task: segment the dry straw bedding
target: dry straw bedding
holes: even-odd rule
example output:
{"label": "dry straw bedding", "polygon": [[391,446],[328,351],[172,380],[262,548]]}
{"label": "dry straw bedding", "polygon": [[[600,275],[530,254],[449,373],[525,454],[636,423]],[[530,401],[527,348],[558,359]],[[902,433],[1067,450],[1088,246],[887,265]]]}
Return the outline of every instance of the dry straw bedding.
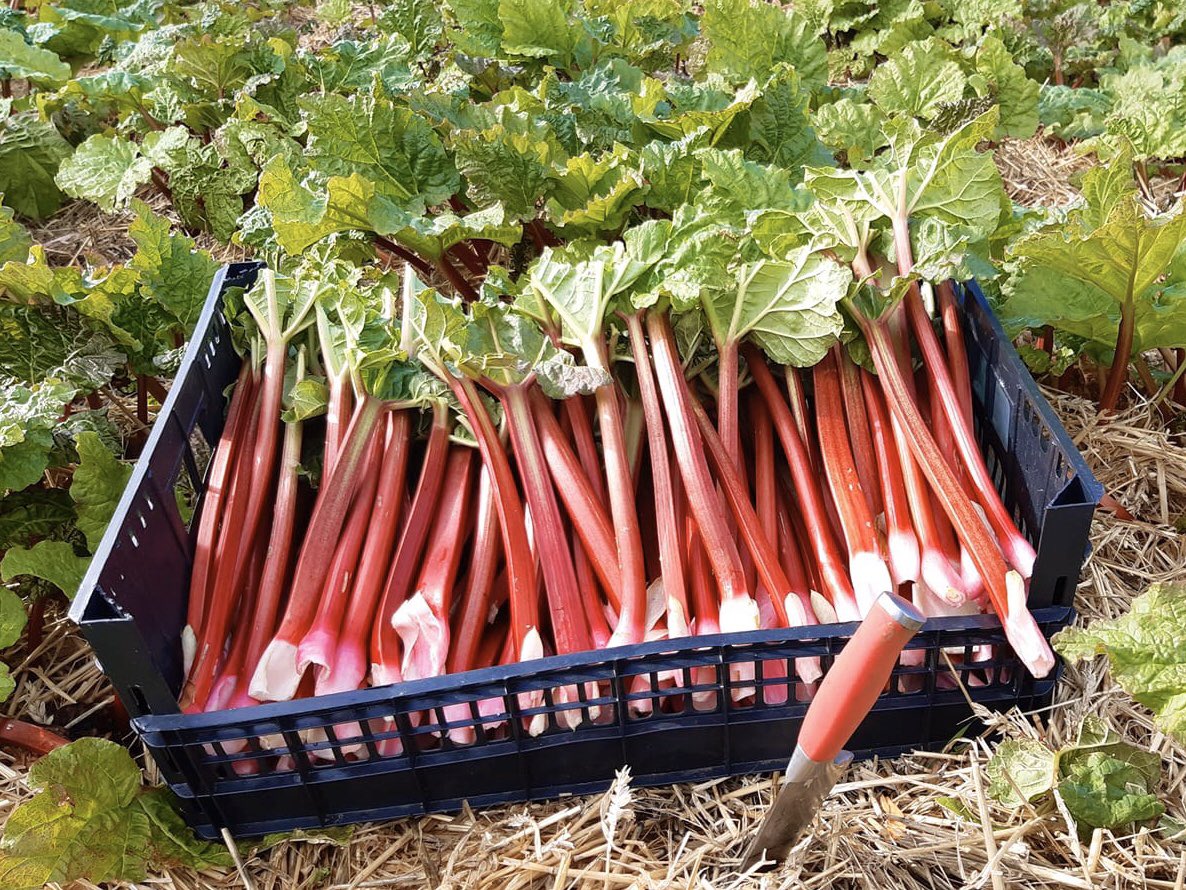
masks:
{"label": "dry straw bedding", "polygon": [[[982,739],[956,742],[946,751],[856,764],[829,798],[813,828],[780,871],[760,878],[737,873],[738,858],[771,799],[774,777],[766,775],[654,789],[633,789],[624,781],[602,796],[421,818],[356,828],[347,840],[314,838],[284,843],[245,861],[243,873],[168,872],[143,885],[176,890],[252,885],[259,890],[311,890],[384,887],[495,888],[657,888],[828,887],[944,888],[969,887],[1180,888],[1186,885],[1186,848],[1147,830],[1123,837],[1104,830],[1082,843],[1053,804],[1011,811],[986,798],[983,766],[992,750]],[[1082,399],[1048,394],[1099,478],[1121,502],[1147,521],[1121,522],[1101,514],[1091,533],[1094,547],[1077,594],[1081,620],[1119,615],[1150,582],[1186,578],[1186,539],[1172,527],[1186,512],[1186,451],[1165,431],[1161,418],[1142,406],[1104,425]],[[1026,714],[993,719],[1008,733],[1044,738],[1056,746],[1071,740],[1084,715],[1102,716],[1129,741],[1160,753],[1165,768],[1159,794],[1173,817],[1186,818],[1186,751],[1153,729],[1148,713],[1134,705],[1098,663],[1068,670],[1043,724]],[[4,712],[86,726],[111,696],[82,641],[60,617],[51,624],[40,648],[17,662],[18,690]],[[30,793],[23,783],[25,762],[0,753],[0,817]]]}

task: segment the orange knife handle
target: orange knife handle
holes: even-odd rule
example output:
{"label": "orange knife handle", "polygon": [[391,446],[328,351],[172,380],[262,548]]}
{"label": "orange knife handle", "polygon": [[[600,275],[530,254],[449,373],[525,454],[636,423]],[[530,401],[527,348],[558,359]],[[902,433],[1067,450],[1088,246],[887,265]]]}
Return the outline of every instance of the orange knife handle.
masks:
{"label": "orange knife handle", "polygon": [[797,743],[815,763],[830,763],[844,747],[880,695],[903,648],[926,620],[913,605],[893,593],[882,593],[824,677],[803,721]]}

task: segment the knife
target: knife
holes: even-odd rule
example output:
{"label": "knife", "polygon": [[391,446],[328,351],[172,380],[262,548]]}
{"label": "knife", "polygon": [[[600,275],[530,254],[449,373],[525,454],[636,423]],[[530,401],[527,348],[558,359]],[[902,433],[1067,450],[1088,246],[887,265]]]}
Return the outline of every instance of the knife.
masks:
{"label": "knife", "polygon": [[768,868],[782,859],[811,822],[822,801],[854,756],[843,748],[880,695],[905,645],[925,622],[925,618],[911,603],[892,593],[882,593],[824,677],[802,723],[795,748],[776,799],[743,859],[742,867],[746,872],[762,862]]}

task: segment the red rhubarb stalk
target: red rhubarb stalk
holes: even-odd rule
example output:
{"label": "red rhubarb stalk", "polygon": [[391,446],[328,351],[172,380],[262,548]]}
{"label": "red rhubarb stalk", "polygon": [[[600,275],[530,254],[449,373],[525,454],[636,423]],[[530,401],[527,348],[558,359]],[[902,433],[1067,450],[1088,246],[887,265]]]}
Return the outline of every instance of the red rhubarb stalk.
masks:
{"label": "red rhubarb stalk", "polygon": [[655,372],[665,411],[687,502],[699,529],[701,541],[718,582],[720,605],[718,615],[720,629],[726,633],[758,629],[760,617],[757,606],[746,584],[742,561],[710,472],[703,444],[693,412],[673,331],[666,313],[651,311],[646,318]]}
{"label": "red rhubarb stalk", "polygon": [[219,559],[233,566],[226,585],[222,586],[222,572],[216,580],[216,588],[210,599],[209,617],[195,659],[195,664],[182,695],[182,703],[203,702],[208,698],[226,638],[233,604],[233,592],[244,583],[250,559],[252,545],[260,529],[267,503],[272,493],[277,464],[276,456],[288,345],[292,337],[302,329],[311,305],[307,304],[286,324],[281,316],[274,272],[266,269],[260,272],[267,306],[262,313],[251,299],[246,302],[266,343],[264,376],[261,393],[259,430],[254,445],[251,481],[243,524],[233,529],[234,533],[226,548],[220,546]]}
{"label": "red rhubarb stalk", "polygon": [[357,406],[335,466],[328,478],[324,478],[311,516],[293,575],[292,589],[280,626],[265,650],[251,682],[251,690],[269,700],[289,700],[296,694],[301,678],[297,665],[297,646],[313,622],[351,502],[363,479],[368,448],[386,407],[384,402],[367,395]]}
{"label": "red rhubarb stalk", "polygon": [[569,446],[558,421],[551,411],[546,398],[540,391],[533,392],[533,413],[546,462],[558,493],[588,557],[615,609],[620,609],[621,597],[621,584],[613,532],[608,514],[595,494],[593,484],[585,474],[578,458]]}
{"label": "red rhubarb stalk", "polygon": [[670,637],[685,636],[688,631],[688,613],[687,594],[682,552],[682,531],[676,506],[675,482],[668,451],[668,434],[649,350],[647,346],[641,312],[636,312],[624,316],[626,322],[645,419],[653,489],[653,499],[663,591],[666,599],[667,628]]}
{"label": "red rhubarb stalk", "polygon": [[893,416],[900,422],[912,453],[957,531],[961,542],[969,549],[993,605],[1004,626],[1007,638],[1022,661],[1036,677],[1045,677],[1054,666],[1055,661],[1049,646],[1027,608],[1024,581],[1018,573],[1010,571],[993,536],[960,486],[926,425],[910,392],[900,368],[893,357],[894,346],[885,327],[857,313],[857,319],[865,334]]}
{"label": "red rhubarb stalk", "polygon": [[312,666],[318,676],[328,674],[334,661],[343,620],[356,578],[358,563],[369,529],[374,519],[374,503],[378,491],[380,458],[382,454],[382,438],[374,434],[363,459],[362,482],[350,506],[313,622],[298,643],[297,671],[302,674]]}
{"label": "red rhubarb stalk", "polygon": [[197,640],[205,616],[213,563],[214,548],[223,516],[225,493],[231,482],[234,456],[250,446],[246,439],[246,432],[256,403],[257,383],[253,363],[245,358],[234,390],[231,396],[224,428],[211,460],[197,531],[188,605],[187,625],[183,632],[183,647],[186,659],[185,668],[188,674],[196,650]]}
{"label": "red rhubarb stalk", "polygon": [[820,591],[834,607],[841,622],[859,620],[860,613],[851,583],[845,571],[843,560],[827,519],[820,490],[805,447],[799,436],[790,408],[780,394],[776,383],[760,353],[754,347],[747,347],[746,358],[752,375],[765,401],[789,464],[800,508],[824,589]]}
{"label": "red rhubarb stalk", "polygon": [[918,582],[920,577],[920,554],[918,538],[911,522],[910,509],[903,469],[886,409],[874,378],[865,371],[860,371],[860,380],[867,413],[883,499],[889,563],[894,582],[898,585]]}
{"label": "red rhubarb stalk", "polygon": [[553,485],[530,404],[529,383],[492,388],[499,394],[505,411],[517,465],[531,514],[533,535],[544,580],[555,643],[559,653],[585,651],[592,646],[581,592],[578,588],[570,550]]}
{"label": "red rhubarb stalk", "polygon": [[471,453],[467,447],[454,446],[447,462],[436,517],[415,591],[398,607],[391,622],[403,642],[402,674],[405,681],[437,676],[444,672],[449,648],[449,611],[464,544],[470,498]]}
{"label": "red rhubarb stalk", "polygon": [[341,626],[340,634],[331,664],[316,677],[316,693],[320,695],[361,688],[365,680],[369,661],[368,647],[377,607],[385,586],[386,570],[393,561],[405,494],[404,490],[410,446],[411,418],[409,411],[394,411],[387,418],[380,473],[373,509],[373,517],[359,561],[355,584]]}
{"label": "red rhubarb stalk", "polygon": [[[908,290],[904,301],[911,328],[920,347],[927,370],[940,398],[942,410],[951,426],[958,452],[970,476],[971,485],[1011,565],[1026,579],[1031,577],[1036,554],[1032,546],[1016,527],[997,492],[980,450],[970,421],[966,414],[941,346],[932,326],[931,318],[924,306],[918,284],[914,281]],[[898,270],[903,275],[909,275],[914,267],[906,213],[898,213],[893,223]]]}
{"label": "red rhubarb stalk", "polygon": [[837,508],[849,554],[850,577],[861,613],[865,615],[883,592],[893,592],[893,584],[887,567],[881,556],[873,517],[862,489],[857,469],[849,443],[849,432],[845,420],[844,399],[837,353],[840,348],[838,344],[814,368],[816,414],[823,467]]}
{"label": "red rhubarb stalk", "polygon": [[372,681],[375,685],[387,685],[402,681],[400,639],[392,623],[392,617],[411,592],[438,505],[449,448],[450,422],[449,409],[438,401],[433,406],[433,419],[412,503],[405,512],[407,518],[399,534],[399,540],[383,585],[378,607],[370,624],[364,625],[370,632],[370,654]]}
{"label": "red rhubarb stalk", "polygon": [[[490,617],[495,580],[501,557],[501,539],[490,471],[483,465],[479,478],[475,528],[468,575],[459,608],[453,622],[447,665],[448,674],[457,673],[479,666],[478,655]],[[493,663],[494,655],[487,664]]]}
{"label": "red rhubarb stalk", "polygon": [[844,409],[852,452],[858,478],[871,514],[875,518],[883,512],[884,504],[869,420],[863,396],[860,370],[845,350],[838,347],[837,352]]}
{"label": "red rhubarb stalk", "polygon": [[[229,707],[243,707],[254,703],[257,699],[249,693],[249,682],[276,627],[283,597],[289,581],[300,480],[299,476],[304,423],[298,419],[286,424],[272,521],[257,602],[250,619],[249,639],[237,685]],[[303,347],[297,357],[296,381],[303,379],[305,354]]]}

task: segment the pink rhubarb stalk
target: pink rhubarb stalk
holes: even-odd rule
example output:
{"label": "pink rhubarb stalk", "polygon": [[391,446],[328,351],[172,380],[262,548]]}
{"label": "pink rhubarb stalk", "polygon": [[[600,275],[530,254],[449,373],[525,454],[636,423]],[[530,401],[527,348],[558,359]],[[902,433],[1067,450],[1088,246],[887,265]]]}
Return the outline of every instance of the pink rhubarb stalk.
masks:
{"label": "pink rhubarb stalk", "polygon": [[468,448],[455,445],[448,459],[435,520],[417,585],[412,595],[399,606],[391,620],[403,643],[402,675],[405,681],[437,676],[444,672],[449,646],[449,613],[464,542],[470,498],[471,455]]}
{"label": "pink rhubarb stalk", "polygon": [[849,554],[850,577],[861,613],[866,614],[882,592],[892,592],[894,588],[888,569],[880,553],[874,519],[865,497],[849,441],[849,432],[845,418],[844,399],[837,353],[840,348],[837,344],[814,369],[816,415],[825,477],[831,489],[838,511]]}
{"label": "pink rhubarb stalk", "polygon": [[760,353],[754,347],[748,347],[746,358],[753,377],[763,397],[790,466],[795,492],[799,497],[800,514],[803,518],[824,589],[819,591],[832,605],[841,621],[859,620],[860,612],[851,582],[845,572],[843,560],[826,515],[823,499],[805,447],[799,436],[790,408],[779,393],[777,385]]}

